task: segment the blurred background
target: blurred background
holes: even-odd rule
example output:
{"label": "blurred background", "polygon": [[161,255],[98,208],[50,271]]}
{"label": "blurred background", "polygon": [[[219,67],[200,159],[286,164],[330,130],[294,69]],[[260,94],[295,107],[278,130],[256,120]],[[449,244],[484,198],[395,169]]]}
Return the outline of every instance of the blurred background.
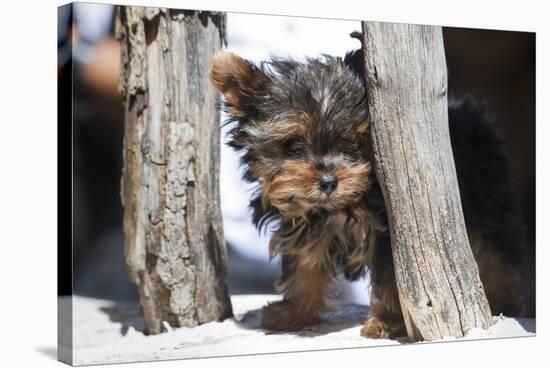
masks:
{"label": "blurred background", "polygon": [[[59,14],[58,24],[59,82],[67,86],[73,85],[73,194],[74,198],[73,219],[73,292],[78,295],[123,301],[137,301],[137,290],[128,280],[123,255],[122,210],[119,193],[122,159],[123,107],[117,90],[120,54],[119,45],[113,37],[115,7],[109,5],[76,3]],[[469,94],[486,103],[489,111],[494,113],[508,145],[511,161],[514,187],[518,194],[527,231],[528,265],[523,287],[528,305],[528,316],[535,317],[535,34],[529,33],[451,28],[443,28],[449,79],[449,97],[458,97]],[[348,34],[360,28],[360,22],[323,19],[229,13],[227,19],[227,49],[253,61],[261,61],[272,55],[289,56],[299,59],[326,54],[341,56],[361,45]],[[222,142],[220,179],[221,205],[229,257],[229,290],[231,294],[254,293],[275,293],[273,285],[278,273],[278,259],[268,262],[269,231],[262,235],[252,226],[247,205],[251,187],[241,179],[237,155]],[[340,281],[336,285],[342,300],[368,305],[368,279],[352,283]]]}

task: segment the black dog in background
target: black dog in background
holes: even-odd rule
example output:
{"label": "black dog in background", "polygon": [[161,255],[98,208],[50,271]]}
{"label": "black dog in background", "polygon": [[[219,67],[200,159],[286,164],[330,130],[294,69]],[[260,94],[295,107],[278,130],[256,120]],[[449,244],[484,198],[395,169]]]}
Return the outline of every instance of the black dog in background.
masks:
{"label": "black dog in background", "polygon": [[[362,50],[346,54],[344,59],[327,56],[302,63],[289,59],[274,59],[256,65],[231,53],[221,52],[215,56],[212,71],[212,82],[225,98],[225,108],[232,126],[229,145],[242,153],[242,163],[246,168],[245,179],[258,184],[258,189],[251,201],[256,225],[260,228],[272,220],[278,221],[270,243],[271,254],[282,254],[283,272],[277,286],[284,296],[283,300],[264,307],[262,317],[264,327],[275,330],[296,330],[317,323],[321,312],[328,310],[325,300],[332,279],[341,271],[350,280],[358,279],[366,270],[370,273],[372,285],[370,314],[361,332],[365,336],[377,339],[399,335],[405,332],[396,286],[384,201],[373,168],[365,85],[362,64]],[[523,230],[514,194],[511,189],[506,151],[492,118],[470,98],[449,102],[449,126],[463,209],[470,242],[493,314],[520,315],[523,309],[523,301],[517,290],[520,279],[523,248]]]}

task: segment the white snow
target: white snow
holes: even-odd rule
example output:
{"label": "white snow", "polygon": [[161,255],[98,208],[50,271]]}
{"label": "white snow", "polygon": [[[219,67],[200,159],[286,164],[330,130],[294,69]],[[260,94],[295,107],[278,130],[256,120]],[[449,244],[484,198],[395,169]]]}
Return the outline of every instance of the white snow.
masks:
{"label": "white snow", "polygon": [[[175,328],[166,325],[168,332],[152,336],[146,336],[141,332],[143,325],[138,305],[116,303],[109,301],[73,296],[73,323],[74,365],[80,365],[191,358],[219,356],[348,348],[368,347],[386,345],[399,345],[404,341],[367,339],[360,336],[360,329],[368,310],[368,306],[356,305],[346,305],[339,307],[337,312],[326,314],[324,323],[296,333],[272,333],[261,328],[259,309],[268,302],[280,298],[275,295],[240,295],[231,297],[235,317],[222,322],[213,322],[192,328]],[[487,331],[476,329],[470,331],[465,339],[478,339],[502,337],[535,336],[535,321],[530,319],[515,319],[503,317],[494,317],[492,327]],[[66,325],[71,320],[60,315],[60,322]],[[64,297],[63,303],[70,303],[70,297]],[[65,331],[71,326],[64,326]]]}

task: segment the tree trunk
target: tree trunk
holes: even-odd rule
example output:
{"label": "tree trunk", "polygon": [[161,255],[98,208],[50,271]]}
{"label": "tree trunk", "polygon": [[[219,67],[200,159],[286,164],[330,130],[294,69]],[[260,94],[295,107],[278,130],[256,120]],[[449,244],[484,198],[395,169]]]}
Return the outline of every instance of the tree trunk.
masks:
{"label": "tree trunk", "polygon": [[434,340],[446,336],[462,337],[471,328],[478,327],[486,329],[490,326],[491,314],[479,275],[477,265],[470,248],[463,216],[448,127],[446,65],[441,27],[383,23],[362,22],[369,111],[372,121],[371,131],[375,156],[375,170],[384,194],[388,215],[396,277],[400,299],[410,339]]}
{"label": "tree trunk", "polygon": [[122,71],[120,88],[125,104],[124,163],[121,194],[124,210],[125,257],[131,280],[137,285],[147,332],[152,334],[161,333],[166,321],[172,327],[193,326],[215,320],[219,321],[233,315],[226,285],[226,256],[219,203],[219,113],[216,105],[217,95],[209,80],[212,58],[224,39],[225,15],[215,13],[126,6],[117,8],[116,32],[122,47]]}

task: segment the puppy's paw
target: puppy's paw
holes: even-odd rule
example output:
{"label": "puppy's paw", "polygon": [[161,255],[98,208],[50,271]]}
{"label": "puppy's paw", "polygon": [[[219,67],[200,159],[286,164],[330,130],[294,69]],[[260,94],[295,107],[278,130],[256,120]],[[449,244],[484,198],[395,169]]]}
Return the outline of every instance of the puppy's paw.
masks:
{"label": "puppy's paw", "polygon": [[390,339],[395,338],[402,337],[406,335],[406,331],[404,323],[397,323],[395,322],[387,323],[375,317],[370,317],[361,328],[361,335],[368,338],[377,339]]}
{"label": "puppy's paw", "polygon": [[370,317],[364,324],[361,329],[361,335],[368,338],[377,339],[386,339],[390,337],[390,328],[387,324],[375,317]]}
{"label": "puppy's paw", "polygon": [[321,322],[320,318],[314,315],[306,314],[301,311],[302,313],[293,305],[287,301],[280,301],[269,304],[262,309],[262,326],[267,329],[275,331],[296,331]]}

